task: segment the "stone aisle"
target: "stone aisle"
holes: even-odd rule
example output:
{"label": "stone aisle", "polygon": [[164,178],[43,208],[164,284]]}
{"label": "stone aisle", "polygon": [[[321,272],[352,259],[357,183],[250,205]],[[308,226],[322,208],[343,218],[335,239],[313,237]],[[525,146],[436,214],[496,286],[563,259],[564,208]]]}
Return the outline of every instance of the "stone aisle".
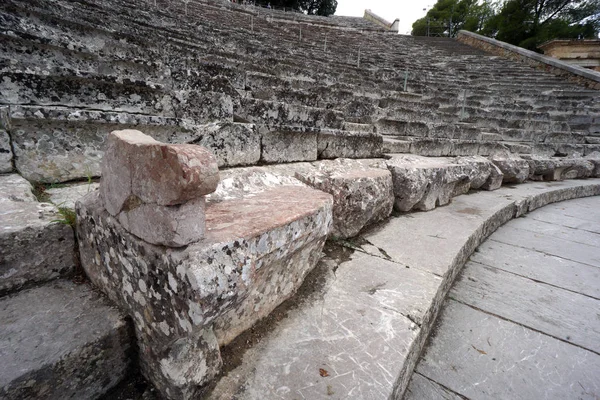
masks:
{"label": "stone aisle", "polygon": [[406,394],[405,399],[600,399],[600,198],[592,197],[549,205],[508,223],[499,229],[474,253],[448,295],[438,323],[420,360]]}

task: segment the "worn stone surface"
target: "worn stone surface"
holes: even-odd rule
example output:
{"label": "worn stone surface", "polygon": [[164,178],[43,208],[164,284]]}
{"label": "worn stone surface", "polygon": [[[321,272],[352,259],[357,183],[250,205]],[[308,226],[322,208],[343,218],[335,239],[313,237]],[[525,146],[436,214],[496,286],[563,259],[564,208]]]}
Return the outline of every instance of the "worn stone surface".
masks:
{"label": "worn stone surface", "polygon": [[[597,295],[598,268],[600,260],[589,256],[587,265],[570,259],[574,253],[585,253],[582,244],[597,250],[600,245],[598,234],[581,228],[567,228],[572,218],[567,214],[586,215],[588,219],[597,223],[600,219],[598,208],[599,197],[595,196],[555,204],[532,212],[525,218],[515,219],[499,229],[473,255],[450,292],[437,329],[417,368],[418,374],[464,398],[510,398],[524,396],[528,398],[594,398],[600,389],[596,377],[600,369],[597,340],[600,323],[596,317],[600,301]],[[530,243],[522,232],[530,232],[537,237],[551,241],[560,237],[563,243],[556,247],[555,255],[548,255]],[[518,244],[508,245],[501,242],[508,235],[519,239]],[[557,220],[549,222],[543,220],[550,210]]]}
{"label": "worn stone surface", "polygon": [[33,194],[33,186],[25,179],[17,174],[8,174],[4,175],[0,175],[0,203],[8,202],[36,202],[37,200]]}
{"label": "worn stone surface", "polygon": [[123,228],[138,237],[152,244],[174,247],[185,246],[204,237],[206,229],[205,212],[205,199],[202,197],[180,205],[164,206],[153,204],[137,204],[129,209],[124,209],[118,214],[117,219]]}
{"label": "worn stone surface", "polygon": [[600,263],[600,253],[597,252],[596,246],[579,242],[573,243],[568,239],[554,236],[545,235],[527,230],[507,226],[501,228],[495,236],[494,240],[504,243],[534,249],[552,255],[558,255],[584,264],[593,265]]}
{"label": "worn stone surface", "polygon": [[496,155],[489,158],[498,167],[503,175],[503,183],[522,183],[529,177],[530,167],[528,161],[527,161],[515,156],[505,155]]}
{"label": "worn stone surface", "polygon": [[[262,334],[260,342],[246,351],[240,365],[221,378],[209,399],[259,399],[271,397],[325,399],[330,398],[393,398],[404,391],[446,292],[463,264],[481,242],[500,225],[516,215],[518,202],[536,206],[559,199],[600,193],[598,180],[546,184],[532,183],[521,185],[516,189],[502,188],[493,192],[481,192],[459,197],[450,205],[427,213],[418,213],[393,218],[387,223],[347,243],[357,250],[349,260],[323,259],[318,268],[319,274],[308,280],[311,295],[287,309],[286,316]],[[402,335],[412,342],[406,355],[394,353],[393,362],[388,366],[388,356],[392,348],[405,348],[407,342],[382,349],[373,343],[373,338],[388,344],[390,340],[399,340]],[[397,325],[386,316],[390,309],[410,319],[415,325]],[[381,334],[385,331],[381,324],[394,328],[394,336]],[[380,314],[374,321],[371,316],[377,309]]]}
{"label": "worn stone surface", "polygon": [[483,265],[475,263],[467,263],[461,276],[455,283],[449,294],[453,299],[533,329],[554,337],[591,350],[597,353],[600,347],[597,340],[600,330],[600,325],[596,317],[600,300],[540,283]]}
{"label": "worn stone surface", "polygon": [[456,163],[468,167],[465,171],[469,177],[469,187],[472,189],[476,189],[495,190],[501,187],[503,175],[499,168],[486,158],[481,156],[472,156],[470,157],[457,157]]}
{"label": "worn stone surface", "polygon": [[412,377],[409,387],[408,387],[404,397],[407,400],[437,400],[441,399],[446,400],[463,400],[464,398],[433,381],[416,372],[415,372]]}
{"label": "worn stone surface", "polygon": [[220,371],[219,345],[227,343],[294,293],[307,273],[314,267],[331,226],[331,195],[301,186],[285,185],[240,197],[223,195],[227,200],[209,202],[206,209],[207,232],[204,241],[179,249],[157,247],[129,235],[104,209],[97,193],[88,194],[78,205],[78,234],[83,266],[91,280],[132,316],[140,341],[142,369],[163,394],[176,398],[188,398]]}
{"label": "worn stone surface", "polygon": [[218,166],[213,155],[201,146],[189,145],[172,145],[161,143],[138,130],[113,131],[109,136],[103,163],[103,178],[100,189],[101,194],[108,211],[115,216],[126,207],[125,203],[134,195],[143,203],[164,206],[178,205],[213,192],[219,182]]}
{"label": "worn stone surface", "polygon": [[72,184],[59,187],[51,187],[46,189],[45,193],[49,196],[49,200],[55,205],[73,210],[75,209],[75,203],[81,198],[91,192],[99,191],[99,183],[93,182],[87,182],[85,183]]}
{"label": "worn stone surface", "polygon": [[13,171],[12,157],[13,159],[12,148],[10,142],[10,137],[8,132],[9,126],[8,111],[8,107],[0,107],[0,173],[8,173]]}
{"label": "worn stone surface", "polygon": [[581,158],[544,158],[536,156],[522,156],[529,162],[530,168],[530,174],[529,178],[533,180],[544,180],[548,181],[568,179],[586,178],[592,176],[594,169],[594,165],[592,161]]}
{"label": "worn stone surface", "polygon": [[[600,271],[575,261],[516,246],[503,243],[490,239],[480,246],[479,251],[470,256],[473,261],[532,279],[593,297],[600,298]],[[545,265],[544,269],[540,270],[537,265]]]}
{"label": "worn stone surface", "polygon": [[[431,210],[437,206],[448,204],[452,196],[468,190],[469,175],[465,171],[464,167],[444,158],[432,158],[417,156],[410,156],[396,155],[386,162],[392,175],[395,199],[395,208],[400,211],[420,210],[425,211]],[[457,187],[463,188],[456,193]]]}
{"label": "worn stone surface", "polygon": [[192,145],[169,145],[161,143],[138,131],[113,131],[109,136],[103,163],[103,176],[100,186],[100,194],[107,210],[116,217],[125,229],[144,240],[154,244],[178,247],[200,240],[205,234],[204,200],[203,196],[216,190],[219,179],[218,167],[215,158],[204,147]]}
{"label": "worn stone surface", "polygon": [[311,164],[307,163],[294,163],[294,164],[263,167],[253,167],[224,170],[220,172],[221,179],[217,188],[214,192],[206,196],[207,202],[217,202],[254,196],[259,193],[282,186],[306,186],[294,177],[297,170],[312,170]]}
{"label": "worn stone surface", "polygon": [[48,281],[72,273],[75,267],[74,241],[73,230],[64,218],[52,204],[32,201],[29,193],[18,190],[16,196],[19,196],[18,201],[8,200],[0,201],[1,206],[0,215],[0,294],[8,293],[33,284]]}
{"label": "worn stone surface", "polygon": [[179,143],[183,142],[202,146],[209,150],[215,157],[219,167],[228,167],[252,165],[259,163],[261,155],[261,137],[256,126],[252,124],[221,122],[195,127],[193,133],[178,132],[174,139]]}
{"label": "worn stone surface", "polygon": [[306,185],[333,195],[333,220],[332,235],[341,238],[351,237],[367,226],[383,220],[390,215],[393,204],[391,176],[382,159],[368,159],[362,160],[338,159],[318,161],[311,163],[295,163],[262,167],[256,167],[226,170],[221,172],[222,179],[215,193],[207,197],[209,201],[220,201],[230,198],[241,197],[282,185]]}
{"label": "worn stone surface", "polygon": [[[313,169],[300,169],[294,174],[299,180],[316,189],[332,194],[334,202],[332,236],[346,238],[354,236],[367,226],[386,219],[392,212],[394,198],[391,173],[387,169],[372,167],[365,161],[361,162],[345,159],[338,159],[334,161],[322,161],[313,163]],[[385,167],[380,161],[380,166]]]}
{"label": "worn stone surface", "polygon": [[585,159],[591,161],[594,166],[594,168],[591,174],[592,177],[600,177],[600,152],[593,152],[587,155],[586,155]]}
{"label": "worn stone surface", "polygon": [[96,398],[104,393],[126,376],[130,367],[131,330],[124,316],[108,303],[106,299],[85,284],[79,285],[64,281],[57,281],[38,288],[22,291],[15,295],[0,299],[0,356],[2,363],[0,370],[0,398],[38,398],[53,399],[76,398]]}
{"label": "worn stone surface", "polygon": [[418,326],[439,281],[437,277],[378,258],[355,252],[349,261],[338,264],[329,258],[321,262],[336,265],[322,268],[328,272],[318,280],[320,289],[308,301],[292,311],[255,347],[246,352],[242,364],[221,380],[209,398],[214,399],[228,399],[234,396],[241,399],[282,398],[305,398],[315,399],[338,398],[374,399],[391,397],[412,344],[420,330]]}
{"label": "worn stone surface", "polygon": [[572,398],[593,399],[600,389],[597,377],[600,370],[600,356],[596,354],[511,322],[471,308],[455,301],[449,301],[440,319],[440,328],[432,339],[417,368],[417,372],[467,398]]}
{"label": "worn stone surface", "polygon": [[115,130],[130,129],[141,129],[158,140],[165,141],[181,132],[185,132],[187,128],[183,127],[178,120],[159,117],[149,117],[144,115],[92,110],[71,109],[31,106],[11,106],[11,137],[14,154],[15,167],[27,180],[54,183],[100,176],[102,159],[108,133]]}
{"label": "worn stone surface", "polygon": [[261,160],[267,163],[276,163],[306,161],[312,161],[316,160],[318,155],[317,146],[317,133],[313,130],[288,127],[282,129],[270,128],[261,128],[262,148]]}
{"label": "worn stone surface", "polygon": [[323,129],[319,131],[317,138],[318,156],[320,159],[339,158],[343,157],[348,158],[358,158],[379,157],[382,153],[383,137],[377,133],[367,132],[352,132]]}

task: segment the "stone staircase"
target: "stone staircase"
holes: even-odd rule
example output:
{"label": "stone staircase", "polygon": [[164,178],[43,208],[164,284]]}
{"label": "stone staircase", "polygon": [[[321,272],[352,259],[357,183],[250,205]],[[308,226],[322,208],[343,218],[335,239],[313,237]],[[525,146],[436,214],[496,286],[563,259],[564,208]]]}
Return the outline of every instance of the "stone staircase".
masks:
{"label": "stone staircase", "polygon": [[0,328],[0,354],[3,366],[0,371],[0,397],[8,399],[23,398],[96,398],[118,383],[130,373],[135,346],[132,342],[130,321],[101,294],[88,283],[82,281],[73,229],[57,207],[49,203],[39,203],[33,194],[31,185],[17,173],[0,176],[0,316],[3,322]]}
{"label": "stone staircase", "polygon": [[[7,322],[0,333],[2,358],[9,360],[0,388],[0,398],[98,398],[138,367],[168,397],[260,398],[265,392],[291,399],[299,392],[310,397],[377,398],[402,395],[446,289],[473,247],[503,221],[553,200],[597,194],[597,180],[557,182],[566,179],[600,177],[600,92],[446,38],[411,37],[391,34],[360,18],[306,16],[211,0],[179,2],[103,0],[93,1],[7,0],[0,5],[0,32],[4,51],[0,55],[0,173],[1,196],[0,309]],[[207,238],[181,249],[149,244],[131,233],[106,212],[93,180],[100,175],[108,132],[134,128],[166,144],[200,144],[212,152],[221,171],[221,184],[206,200]],[[413,233],[430,246],[421,251],[433,255],[438,249],[428,236],[439,221],[410,211],[429,211],[452,202],[454,214],[447,220],[457,238],[436,271],[406,268],[425,255],[394,253],[399,248],[380,241],[386,226],[408,241]],[[334,364],[357,363],[360,379],[321,365],[318,378],[335,380],[335,384],[302,387],[240,379],[250,368],[282,383],[292,374],[313,379],[293,363],[336,353],[354,344],[358,350],[344,355]],[[384,362],[370,370],[361,359],[383,334],[385,346],[375,349]],[[255,328],[275,331],[263,345],[248,348],[239,341],[256,343]],[[504,202],[511,189],[485,193],[526,180],[546,182],[522,185],[517,196]],[[312,324],[325,315],[318,296],[343,305],[327,310],[325,325]],[[38,202],[28,181],[46,185],[46,202]],[[181,355],[199,353],[211,362],[205,368]],[[77,239],[67,221],[77,200]],[[81,282],[80,259],[89,278],[110,300],[95,291],[89,282]],[[383,281],[394,290],[371,303]],[[314,339],[320,344],[308,353],[295,345]],[[349,248],[376,257],[347,260]],[[461,217],[482,208],[471,223],[461,224]],[[237,350],[252,355],[246,360],[233,362]],[[367,297],[356,293],[356,284],[365,281]],[[410,284],[393,281],[407,272]],[[288,304],[299,307],[286,317]],[[285,360],[294,342],[293,360]],[[358,343],[346,337],[361,333]],[[399,354],[389,352],[390,347],[401,346]],[[477,190],[477,197],[460,195]],[[426,286],[425,297],[415,294]]]}

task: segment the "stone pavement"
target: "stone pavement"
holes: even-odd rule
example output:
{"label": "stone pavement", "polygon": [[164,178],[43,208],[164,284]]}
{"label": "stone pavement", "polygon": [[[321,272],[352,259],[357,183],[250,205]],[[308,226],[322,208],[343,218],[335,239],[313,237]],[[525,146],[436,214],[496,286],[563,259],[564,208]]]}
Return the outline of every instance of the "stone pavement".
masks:
{"label": "stone pavement", "polygon": [[598,399],[600,392],[600,197],[591,197],[550,205],[507,223],[478,248],[453,286],[443,307],[438,323],[420,360],[406,394],[406,399]]}

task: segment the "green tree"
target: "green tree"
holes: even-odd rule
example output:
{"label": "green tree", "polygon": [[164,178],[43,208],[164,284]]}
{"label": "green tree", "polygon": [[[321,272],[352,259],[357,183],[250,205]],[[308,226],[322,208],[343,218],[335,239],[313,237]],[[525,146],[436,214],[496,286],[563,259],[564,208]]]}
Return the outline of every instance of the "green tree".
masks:
{"label": "green tree", "polygon": [[282,8],[282,7],[294,9],[310,15],[316,15],[327,16],[332,15],[335,13],[337,6],[337,0],[274,0],[270,2],[271,6],[278,8]]}
{"label": "green tree", "polygon": [[471,31],[478,32],[482,30],[487,20],[495,14],[491,1],[465,0],[438,0],[434,6],[427,12],[426,16],[414,22],[412,28],[412,34],[419,36],[455,36],[459,30],[466,29]]}
{"label": "green tree", "polygon": [[600,0],[507,0],[496,15],[489,20],[482,33],[503,41],[533,50],[537,50],[537,46],[546,41],[557,38],[592,38],[596,36],[600,25]]}

